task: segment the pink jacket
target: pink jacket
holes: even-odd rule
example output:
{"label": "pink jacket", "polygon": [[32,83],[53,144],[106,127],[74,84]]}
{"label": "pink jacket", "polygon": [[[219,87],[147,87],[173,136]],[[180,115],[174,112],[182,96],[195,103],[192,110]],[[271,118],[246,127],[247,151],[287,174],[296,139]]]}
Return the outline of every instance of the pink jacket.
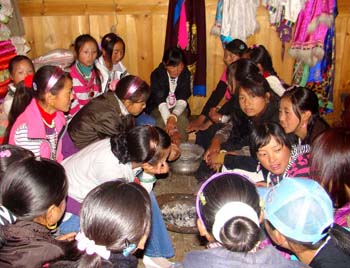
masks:
{"label": "pink jacket", "polygon": [[[26,125],[27,131],[27,139],[25,143],[29,144],[34,141],[38,141],[40,145],[40,157],[49,158],[51,157],[51,146],[49,142],[46,138],[46,133],[44,124],[42,120],[42,117],[36,103],[36,99],[32,99],[32,100],[25,110],[17,119],[11,129],[9,140],[9,144],[17,145],[26,148],[25,144],[16,143],[15,135],[18,128],[23,125]],[[58,111],[56,117],[54,118],[57,134],[58,132],[58,142],[56,156],[56,161],[60,163],[63,159],[62,150],[62,136],[60,132],[63,131],[66,123],[66,121],[63,113]]]}

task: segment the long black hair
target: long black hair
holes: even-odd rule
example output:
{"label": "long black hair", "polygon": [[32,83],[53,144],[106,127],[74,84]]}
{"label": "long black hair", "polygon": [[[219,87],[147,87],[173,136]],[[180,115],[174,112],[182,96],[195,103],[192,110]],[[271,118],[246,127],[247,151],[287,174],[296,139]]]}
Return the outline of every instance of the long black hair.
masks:
{"label": "long black hair", "polygon": [[[221,174],[215,174],[211,179],[209,178],[208,183],[200,190],[198,194],[200,202],[198,204],[199,206],[197,211],[204,224],[206,229],[209,233],[213,233],[213,227],[218,211],[226,204],[230,202],[241,202],[251,207],[259,218],[260,212],[259,196],[254,184],[246,178],[236,173],[223,173]],[[241,252],[248,252],[256,246],[259,240],[260,232],[260,227],[249,218],[242,216],[234,216],[225,223],[219,232],[221,243],[223,246],[232,251]]]}
{"label": "long black hair", "polygon": [[[35,74],[33,78],[33,82],[29,85],[23,81],[18,84],[16,90],[11,108],[8,117],[8,125],[5,132],[4,139],[4,143],[8,143],[11,130],[19,115],[23,113],[33,98],[40,101],[45,102],[45,95],[48,91],[53,95],[57,95],[64,87],[65,79],[71,79],[69,73],[63,71],[60,67],[48,65],[45,65],[38,70]],[[53,77],[57,78],[57,82],[53,85],[49,85],[50,79]]]}
{"label": "long black hair", "polygon": [[111,144],[111,148],[114,155],[118,158],[121,163],[133,162],[138,163],[148,163],[152,165],[156,164],[160,160],[163,149],[170,148],[171,142],[169,135],[161,128],[147,125],[137,126],[133,128],[128,131],[120,131],[119,134],[115,135],[110,138]]}

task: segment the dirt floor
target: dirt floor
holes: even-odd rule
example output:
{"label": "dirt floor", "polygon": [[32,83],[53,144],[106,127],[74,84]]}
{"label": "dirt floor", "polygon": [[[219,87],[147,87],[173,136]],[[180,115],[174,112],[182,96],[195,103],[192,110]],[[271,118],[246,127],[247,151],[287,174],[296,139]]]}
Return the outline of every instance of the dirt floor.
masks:
{"label": "dirt floor", "polygon": [[[178,193],[193,194],[197,191],[199,187],[196,180],[193,176],[180,175],[170,172],[166,178],[159,179],[154,187],[154,191],[157,196],[170,193]],[[198,234],[186,234],[175,232],[169,231],[170,236],[174,247],[175,253],[175,257],[169,260],[176,262],[181,262],[185,254],[192,250],[205,248],[200,244],[203,244]],[[144,267],[141,259],[138,267]]]}

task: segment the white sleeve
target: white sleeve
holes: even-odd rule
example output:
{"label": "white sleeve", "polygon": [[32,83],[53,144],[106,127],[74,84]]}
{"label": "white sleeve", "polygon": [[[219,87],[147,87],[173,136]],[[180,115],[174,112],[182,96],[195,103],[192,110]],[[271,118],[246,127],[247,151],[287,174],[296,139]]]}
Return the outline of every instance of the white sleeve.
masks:
{"label": "white sleeve", "polygon": [[173,110],[173,115],[174,113],[177,117],[179,116],[183,113],[187,106],[187,102],[184,100],[177,100],[176,103],[175,108]]}
{"label": "white sleeve", "polygon": [[170,114],[170,112],[168,108],[166,103],[164,102],[160,104],[159,103],[158,109],[159,107],[159,111],[165,124],[167,123],[167,120]]}

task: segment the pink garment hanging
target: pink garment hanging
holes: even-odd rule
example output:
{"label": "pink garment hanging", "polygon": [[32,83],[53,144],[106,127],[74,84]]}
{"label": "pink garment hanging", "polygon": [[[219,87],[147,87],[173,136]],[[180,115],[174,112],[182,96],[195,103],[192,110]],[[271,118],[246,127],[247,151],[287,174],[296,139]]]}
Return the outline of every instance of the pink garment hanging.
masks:
{"label": "pink garment hanging", "polygon": [[334,0],[310,0],[305,3],[305,7],[299,14],[299,15],[290,51],[290,54],[294,57],[303,61],[311,66],[315,65],[317,61],[321,60],[324,54],[323,45],[327,31],[331,24],[333,18]]}
{"label": "pink garment hanging", "polygon": [[188,43],[188,34],[186,24],[187,19],[185,5],[185,1],[184,1],[181,8],[179,23],[178,40],[178,45],[179,45],[181,49],[185,49],[187,47]]}

